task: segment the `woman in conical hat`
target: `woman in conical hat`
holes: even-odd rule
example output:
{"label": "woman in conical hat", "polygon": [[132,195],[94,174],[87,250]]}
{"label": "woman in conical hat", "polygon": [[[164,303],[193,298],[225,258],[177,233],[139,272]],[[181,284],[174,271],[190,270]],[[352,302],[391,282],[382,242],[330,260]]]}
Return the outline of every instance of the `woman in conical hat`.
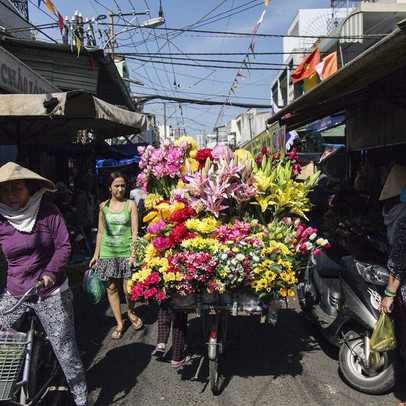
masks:
{"label": "woman in conical hat", "polygon": [[69,386],[76,404],[82,406],[87,405],[87,391],[83,366],[77,348],[73,320],[72,295],[65,272],[65,266],[69,259],[71,250],[68,233],[63,219],[57,207],[44,201],[42,197],[45,192],[56,190],[53,182],[24,167],[12,162],[8,162],[0,168],[0,245],[8,264],[6,288],[1,294],[0,310],[11,308],[17,301],[16,297],[21,296],[40,279],[44,281],[42,296],[43,300],[39,303],[33,300],[26,302],[14,312],[4,317],[4,328],[8,328],[18,323],[24,313],[26,307],[31,307],[38,315],[54,350],[56,356],[65,374]]}

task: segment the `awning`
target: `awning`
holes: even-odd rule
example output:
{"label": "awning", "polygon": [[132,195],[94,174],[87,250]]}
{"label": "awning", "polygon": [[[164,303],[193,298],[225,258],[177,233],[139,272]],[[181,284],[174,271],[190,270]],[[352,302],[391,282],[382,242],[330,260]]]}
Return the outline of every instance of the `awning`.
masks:
{"label": "awning", "polygon": [[68,93],[40,94],[35,95],[27,94],[0,95],[0,144],[34,144],[52,142],[52,143],[71,142],[77,137],[78,130],[91,130],[100,137],[104,139],[139,133],[147,129],[148,123],[146,115],[129,111],[115,106],[95,97],[87,92],[79,91],[66,92]]}
{"label": "awning", "polygon": [[287,125],[287,131],[294,129],[347,108],[358,103],[360,94],[371,84],[393,73],[406,66],[406,19],[397,25],[400,27],[354,59],[331,76],[297,99],[267,120],[269,125],[279,120],[281,125]]}

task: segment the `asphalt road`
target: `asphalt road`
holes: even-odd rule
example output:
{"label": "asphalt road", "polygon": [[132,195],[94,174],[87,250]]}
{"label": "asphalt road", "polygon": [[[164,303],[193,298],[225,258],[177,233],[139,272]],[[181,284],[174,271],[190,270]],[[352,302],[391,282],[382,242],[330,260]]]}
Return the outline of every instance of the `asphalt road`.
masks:
{"label": "asphalt road", "polygon": [[207,351],[203,344],[201,320],[195,317],[190,317],[187,353],[193,356],[193,362],[180,373],[170,368],[170,352],[160,361],[150,355],[156,343],[157,327],[157,310],[143,305],[136,309],[145,322],[145,329],[137,332],[129,325],[121,340],[115,341],[109,337],[115,325],[107,301],[95,306],[87,304],[78,290],[75,295],[75,313],[79,348],[83,353],[90,395],[96,406],[119,405],[139,405],[148,406],[225,405],[229,406],[250,405],[274,405],[278,406],[299,405],[315,406],[324,405],[346,405],[394,406],[405,393],[404,385],[398,383],[394,393],[381,396],[371,396],[356,392],[347,386],[339,376],[336,350],[325,342],[309,324],[296,308],[282,309],[276,326],[260,325],[258,317],[230,317],[229,324],[228,345],[221,359],[222,386],[220,394],[215,396],[211,393],[208,381],[208,366],[205,360],[198,381],[192,381],[201,357]]}

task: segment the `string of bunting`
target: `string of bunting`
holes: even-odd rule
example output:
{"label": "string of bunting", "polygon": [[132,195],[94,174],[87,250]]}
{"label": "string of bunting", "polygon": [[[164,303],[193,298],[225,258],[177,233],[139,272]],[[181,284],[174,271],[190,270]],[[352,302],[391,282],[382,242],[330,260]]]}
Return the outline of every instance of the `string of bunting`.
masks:
{"label": "string of bunting", "polygon": [[[58,17],[58,25],[62,36],[64,27],[64,21],[63,17],[60,12],[56,9],[52,1],[50,0],[38,0],[38,8],[40,8],[42,3],[46,4],[45,5],[50,11],[52,13]],[[76,30],[74,34],[75,36],[75,40],[77,48],[77,54],[78,58],[80,56],[80,52],[83,39],[83,35],[81,39],[81,34],[80,30]]]}
{"label": "string of bunting", "polygon": [[[213,131],[217,126],[223,114],[224,107],[227,105],[232,105],[232,103],[229,96],[235,95],[235,89],[239,87],[246,87],[242,82],[249,76],[251,63],[250,60],[250,53],[255,61],[256,60],[255,51],[255,38],[259,27],[262,22],[266,12],[269,4],[269,0],[265,0],[265,8],[262,13],[252,32],[252,38],[249,45],[248,49],[239,68],[226,97],[224,103],[221,107]],[[248,72],[244,72],[245,69]]]}

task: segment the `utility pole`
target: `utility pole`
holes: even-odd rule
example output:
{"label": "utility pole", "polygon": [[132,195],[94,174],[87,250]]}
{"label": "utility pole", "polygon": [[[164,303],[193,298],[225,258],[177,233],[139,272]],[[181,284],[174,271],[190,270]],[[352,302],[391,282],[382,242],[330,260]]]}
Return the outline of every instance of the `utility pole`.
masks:
{"label": "utility pole", "polygon": [[[112,11],[110,9],[109,12],[109,38],[112,39],[114,36],[114,24],[113,17],[114,15]],[[110,52],[114,57],[114,40],[112,40],[110,41],[109,46]]]}
{"label": "utility pole", "polygon": [[166,103],[163,103],[164,111],[164,139],[168,138],[167,137],[167,125],[166,108]]}
{"label": "utility pole", "polygon": [[131,13],[122,13],[120,10],[119,13],[113,13],[113,11],[109,10],[109,46],[110,52],[114,57],[114,22],[113,18],[116,17],[130,16],[145,15],[149,15],[150,13],[148,9],[144,12],[139,13],[134,11],[133,9]]}

